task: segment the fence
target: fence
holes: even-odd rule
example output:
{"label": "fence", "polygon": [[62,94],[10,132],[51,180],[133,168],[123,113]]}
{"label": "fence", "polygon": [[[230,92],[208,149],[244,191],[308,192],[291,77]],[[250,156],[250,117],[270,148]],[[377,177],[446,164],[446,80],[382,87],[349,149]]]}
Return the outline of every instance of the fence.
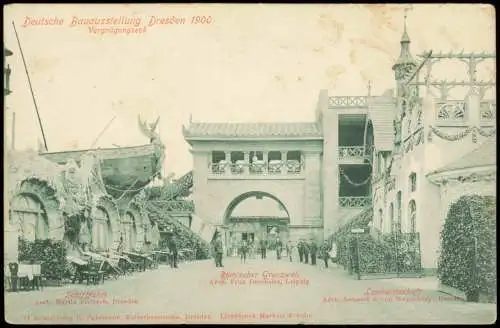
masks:
{"label": "fence", "polygon": [[350,234],[339,240],[339,263],[345,267],[351,274],[356,275],[358,279],[370,276],[380,276],[384,277],[391,276],[402,277],[421,276],[422,272],[420,250],[420,240],[419,233],[396,233],[392,234],[383,235],[379,238],[375,238],[369,234]]}

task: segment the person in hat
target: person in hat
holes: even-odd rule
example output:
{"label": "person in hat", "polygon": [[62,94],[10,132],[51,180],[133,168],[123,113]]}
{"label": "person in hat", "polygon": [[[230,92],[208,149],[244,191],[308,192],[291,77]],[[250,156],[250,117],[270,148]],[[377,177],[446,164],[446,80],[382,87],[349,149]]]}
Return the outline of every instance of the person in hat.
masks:
{"label": "person in hat", "polygon": [[222,260],[223,250],[223,246],[221,237],[219,233],[216,233],[213,240],[212,245],[214,254],[214,258],[216,266],[217,267],[223,267]]}
{"label": "person in hat", "polygon": [[167,246],[169,250],[170,254],[170,264],[172,268],[178,268],[177,264],[178,252],[176,236],[175,232],[173,228],[170,228],[169,231],[167,243]]}
{"label": "person in hat", "polygon": [[311,259],[311,265],[316,265],[316,261],[317,253],[318,248],[316,243],[314,239],[311,239],[310,244],[309,250]]}

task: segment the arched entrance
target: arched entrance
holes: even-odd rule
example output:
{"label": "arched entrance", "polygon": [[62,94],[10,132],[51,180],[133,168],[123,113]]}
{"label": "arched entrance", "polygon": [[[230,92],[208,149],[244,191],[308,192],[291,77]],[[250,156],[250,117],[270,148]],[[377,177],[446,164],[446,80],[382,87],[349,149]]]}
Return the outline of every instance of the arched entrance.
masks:
{"label": "arched entrance", "polygon": [[11,204],[10,222],[9,223],[18,227],[20,234],[23,238],[29,241],[34,241],[37,239],[49,239],[49,225],[47,215],[43,205],[39,198],[32,194],[26,194],[22,193],[15,196]]}
{"label": "arched entrance", "polygon": [[275,196],[267,192],[255,191],[251,191],[240,195],[231,201],[227,207],[224,216],[224,225],[226,229],[225,243],[228,250],[228,255],[233,256],[237,256],[237,247],[244,239],[248,243],[256,247],[259,241],[263,239],[268,241],[268,245],[272,248],[275,241],[279,238],[284,242],[288,241],[289,232],[290,216],[288,211],[284,204]]}
{"label": "arched entrance", "polygon": [[132,203],[125,212],[122,219],[122,227],[125,249],[132,250],[140,250],[148,239],[146,234],[148,230],[150,224],[148,216],[146,215],[138,204]]}

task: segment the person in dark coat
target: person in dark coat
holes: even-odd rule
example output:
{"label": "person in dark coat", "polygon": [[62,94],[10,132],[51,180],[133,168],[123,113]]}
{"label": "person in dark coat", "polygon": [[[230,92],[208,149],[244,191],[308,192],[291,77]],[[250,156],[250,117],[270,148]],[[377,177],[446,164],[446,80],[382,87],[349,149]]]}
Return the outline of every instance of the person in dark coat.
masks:
{"label": "person in dark coat", "polygon": [[311,265],[316,265],[316,259],[318,248],[316,242],[313,240],[311,240],[310,245],[310,250],[309,248],[311,259]]}
{"label": "person in dark coat", "polygon": [[279,261],[281,258],[281,256],[283,245],[282,241],[278,238],[276,242],[276,246],[277,258]]}
{"label": "person in dark coat", "polygon": [[309,247],[308,243],[304,241],[303,244],[303,251],[304,259],[304,263],[307,264],[309,263]]}
{"label": "person in dark coat", "polygon": [[247,254],[249,246],[246,240],[242,240],[240,246],[240,259],[242,263],[246,263]]}
{"label": "person in dark coat", "polygon": [[267,243],[265,239],[261,239],[260,242],[260,246],[259,244],[261,255],[261,259],[266,259]]}
{"label": "person in dark coat", "polygon": [[320,248],[320,257],[324,260],[325,266],[325,268],[328,268],[328,262],[330,258],[330,252],[332,248],[331,248],[329,243],[326,239]]}
{"label": "person in dark coat", "polygon": [[216,267],[223,267],[222,261],[223,249],[222,238],[221,240],[220,234],[217,234],[214,239],[213,244],[213,248],[214,256]]}
{"label": "person in dark coat", "polygon": [[304,259],[304,248],[303,241],[301,240],[299,240],[297,247],[298,248],[299,258],[300,263],[303,263]]}
{"label": "person in dark coat", "polygon": [[169,235],[170,235],[168,239],[167,246],[170,252],[170,264],[172,268],[178,268],[177,263],[178,254],[177,241],[176,235],[174,230],[171,230]]}

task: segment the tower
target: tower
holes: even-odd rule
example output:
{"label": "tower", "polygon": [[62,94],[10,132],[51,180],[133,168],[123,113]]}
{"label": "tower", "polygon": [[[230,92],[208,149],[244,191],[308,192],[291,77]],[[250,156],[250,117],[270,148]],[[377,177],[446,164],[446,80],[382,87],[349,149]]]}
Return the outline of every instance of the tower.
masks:
{"label": "tower", "polygon": [[416,62],[411,55],[410,50],[410,45],[411,41],[407,32],[407,26],[406,22],[407,18],[407,9],[405,9],[404,20],[404,31],[400,42],[401,48],[399,57],[391,68],[395,74],[395,78],[397,86],[397,105],[398,111],[396,119],[394,120],[395,138],[395,143],[397,147],[401,140],[401,125],[403,117],[406,115],[406,101],[411,91],[407,86],[408,79],[411,77],[417,66]]}

